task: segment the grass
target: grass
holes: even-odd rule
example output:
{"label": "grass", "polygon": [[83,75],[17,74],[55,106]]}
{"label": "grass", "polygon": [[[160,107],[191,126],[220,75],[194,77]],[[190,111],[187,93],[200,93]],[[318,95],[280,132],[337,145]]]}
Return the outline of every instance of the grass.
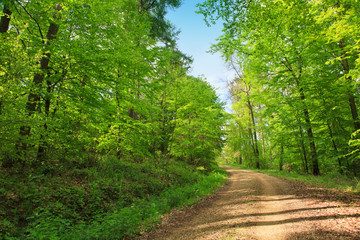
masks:
{"label": "grass", "polygon": [[326,174],[318,176],[307,174],[301,174],[294,172],[282,171],[271,169],[261,169],[245,168],[237,164],[227,164],[230,166],[251,170],[275,176],[292,181],[297,181],[305,184],[310,186],[314,185],[323,188],[329,188],[347,192],[360,193],[360,185],[357,179],[349,179],[348,177],[341,175],[337,173],[331,174]]}

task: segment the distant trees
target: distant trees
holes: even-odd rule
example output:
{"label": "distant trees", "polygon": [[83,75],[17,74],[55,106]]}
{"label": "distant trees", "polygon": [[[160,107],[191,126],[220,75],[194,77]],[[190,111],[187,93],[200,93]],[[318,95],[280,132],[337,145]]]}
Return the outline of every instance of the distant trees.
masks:
{"label": "distant trees", "polygon": [[238,75],[230,85],[233,102],[234,117],[228,128],[227,154],[236,161],[259,168],[255,160],[260,157],[260,167],[272,167],[281,169],[283,164],[290,164],[292,169],[306,172],[310,171],[315,175],[325,172],[335,171],[357,174],[360,169],[357,140],[356,136],[359,129],[358,102],[359,91],[358,87],[359,71],[359,34],[359,3],[355,1],[300,1],[296,0],[286,1],[249,1],[245,0],[239,1],[208,0],[198,6],[209,25],[221,17],[224,22],[223,34],[213,47],[213,51],[221,52],[226,61],[233,64],[233,59],[238,58],[235,67],[241,66]]}

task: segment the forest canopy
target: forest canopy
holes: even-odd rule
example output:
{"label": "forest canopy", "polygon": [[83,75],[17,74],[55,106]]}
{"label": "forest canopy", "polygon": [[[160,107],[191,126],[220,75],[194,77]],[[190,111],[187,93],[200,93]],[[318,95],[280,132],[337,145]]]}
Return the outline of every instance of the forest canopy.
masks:
{"label": "forest canopy", "polygon": [[160,219],[160,215],[173,208],[192,203],[224,182],[224,174],[217,166],[217,158],[255,168],[268,168],[320,175],[326,173],[337,175],[358,176],[360,171],[360,122],[359,118],[360,40],[360,3],[356,0],[205,0],[197,6],[209,26],[221,20],[224,30],[210,51],[219,52],[235,74],[229,85],[233,112],[228,114],[212,86],[202,77],[191,76],[189,72],[193,60],[177,48],[178,30],[165,17],[168,9],[180,7],[182,0],[67,0],[59,2],[52,0],[2,0],[0,6],[0,239],[117,239],[134,237]]}
{"label": "forest canopy", "polygon": [[356,175],[360,172],[359,149],[359,138],[360,124],[358,115],[359,105],[359,78],[360,62],[359,58],[360,2],[355,0],[306,1],[302,0],[235,0],[207,0],[197,6],[209,25],[219,20],[224,22],[223,33],[212,47],[212,51],[220,52],[231,68],[236,72],[236,76],[229,84],[232,98],[234,115],[228,127],[228,135],[226,149],[226,158],[247,166],[261,168],[291,169],[296,171],[316,174],[335,172]]}
{"label": "forest canopy", "polygon": [[16,0],[5,0],[0,3],[0,219],[0,238],[53,239],[108,239],[128,237],[141,231],[146,219],[159,219],[159,214],[198,198],[219,184],[224,177],[204,177],[217,167],[214,158],[221,153],[226,115],[214,88],[204,79],[187,74],[193,60],[176,48],[177,30],[165,17],[167,9],[180,7],[181,0],[121,0],[99,1],[68,0],[64,1],[42,0],[38,1]]}
{"label": "forest canopy", "polygon": [[204,166],[208,164],[208,156],[212,159],[222,146],[221,138],[222,134],[221,127],[224,123],[223,106],[212,87],[202,79],[188,76],[187,71],[191,63],[191,59],[176,49],[176,30],[164,17],[167,8],[179,6],[180,1],[129,1],[94,1],[90,3],[79,1],[66,1],[59,4],[54,1],[5,1],[2,5],[3,12],[1,20],[1,56],[0,143],[1,165],[6,168],[41,168],[45,171],[69,164],[88,164],[92,161],[98,161],[104,157],[114,156],[131,161],[141,162],[156,155],[170,155],[195,165]]}

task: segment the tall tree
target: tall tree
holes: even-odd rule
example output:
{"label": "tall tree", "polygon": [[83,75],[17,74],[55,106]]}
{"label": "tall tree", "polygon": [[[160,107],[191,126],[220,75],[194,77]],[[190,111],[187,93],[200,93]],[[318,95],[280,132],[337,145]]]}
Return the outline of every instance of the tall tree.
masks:
{"label": "tall tree", "polygon": [[[26,110],[29,116],[32,116],[36,110],[38,105],[38,111],[42,112],[38,104],[41,98],[40,94],[45,75],[49,75],[49,65],[51,54],[48,47],[51,43],[51,41],[55,39],[57,34],[58,34],[59,26],[57,22],[60,18],[59,12],[63,9],[60,4],[56,4],[55,8],[55,12],[53,16],[54,21],[50,23],[44,44],[47,46],[44,51],[41,60],[40,58],[40,63],[39,72],[34,73],[33,85],[28,96],[28,100],[26,104]],[[20,126],[20,133],[21,137],[25,137],[29,135],[31,130],[31,126]],[[38,153],[38,160],[42,160],[45,148],[46,143],[41,143],[39,147]],[[23,142],[21,147],[24,152],[27,148],[26,143]]]}
{"label": "tall tree", "polygon": [[[348,123],[351,118],[353,129],[357,129],[358,119],[357,108],[355,99],[358,93],[353,77],[358,75],[357,64],[358,54],[354,49],[358,46],[356,40],[358,29],[355,18],[359,4],[351,1],[330,1],[325,3],[320,1],[269,1],[265,0],[257,1],[233,1],[209,0],[199,5],[200,12],[204,15],[206,21],[210,24],[222,17],[224,24],[223,35],[219,37],[212,50],[221,52],[226,61],[231,61],[232,55],[243,56],[243,63],[255,76],[254,81],[262,85],[266,92],[279,99],[278,103],[289,105],[285,108],[275,104],[275,100],[270,100],[264,95],[259,95],[260,106],[265,108],[266,115],[260,117],[271,123],[281,125],[268,126],[279,135],[280,133],[276,128],[288,129],[292,136],[286,145],[280,138],[271,137],[273,146],[278,146],[278,155],[298,151],[303,161],[303,169],[307,172],[307,159],[311,160],[311,172],[316,175],[320,174],[319,159],[325,165],[330,166],[335,153],[340,172],[342,172],[341,155],[346,154],[346,146],[351,130]],[[288,116],[286,120],[276,121],[270,116],[275,114],[279,116]],[[348,113],[344,110],[345,105],[350,106]],[[296,167],[299,163],[294,159],[292,163]],[[345,30],[344,26],[350,26],[351,31]],[[328,151],[330,146],[335,151]],[[295,114],[296,118],[292,118],[291,114]],[[341,151],[336,150],[341,145]],[[337,145],[334,139],[338,141]]]}

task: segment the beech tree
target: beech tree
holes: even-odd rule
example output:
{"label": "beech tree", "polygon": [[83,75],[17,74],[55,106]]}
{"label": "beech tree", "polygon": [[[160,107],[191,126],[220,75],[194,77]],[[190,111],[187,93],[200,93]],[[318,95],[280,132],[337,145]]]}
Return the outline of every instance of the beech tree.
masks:
{"label": "beech tree", "polygon": [[[342,173],[351,171],[355,174],[358,167],[358,161],[354,159],[355,153],[348,145],[351,133],[357,129],[358,117],[356,100],[358,92],[356,85],[358,54],[355,50],[357,43],[354,33],[358,31],[357,20],[358,3],[353,1],[332,1],[324,3],[320,1],[233,1],[209,0],[199,5],[199,12],[203,14],[208,25],[221,18],[224,22],[223,34],[211,50],[221,52],[228,63],[234,56],[241,57],[243,66],[240,74],[252,81],[252,85],[258,85],[262,92],[256,96],[260,109],[257,123],[265,122],[265,133],[271,132],[267,139],[264,138],[271,150],[266,157],[267,166],[279,166],[286,160],[292,167],[307,172],[309,168],[313,174],[319,175],[321,168],[326,172],[336,170]],[[232,89],[239,89],[239,81],[235,80]],[[235,112],[240,111],[239,106],[235,105]],[[350,31],[345,30],[345,26],[350,26]],[[243,119],[241,126],[248,120]],[[238,102],[235,96],[232,101]]]}
{"label": "beech tree", "polygon": [[[176,29],[164,17],[168,8],[174,8],[180,5],[179,0],[155,1],[132,0],[120,1],[114,0],[109,2],[97,1],[90,2],[76,1],[6,1],[1,6],[1,57],[0,74],[1,78],[0,123],[0,160],[3,167],[41,171],[45,173],[50,173],[65,167],[82,168],[95,165],[100,161],[113,158],[136,162],[142,162],[152,158],[166,159],[175,158],[197,166],[211,167],[211,162],[220,151],[222,144],[223,107],[212,88],[203,80],[188,76],[187,71],[191,63],[191,58],[176,50]],[[186,135],[188,143],[184,145],[182,141]],[[194,98],[187,98],[190,92],[194,93]],[[184,131],[192,134],[185,135]]]}
{"label": "beech tree", "polygon": [[185,77],[180,83],[178,95],[176,101],[176,123],[172,137],[171,154],[180,159],[182,159],[194,165],[207,167],[212,162],[208,160],[214,159],[221,152],[222,146],[222,140],[223,134],[222,127],[226,118],[223,112],[223,106],[219,101],[214,90],[202,79],[191,77]]}

